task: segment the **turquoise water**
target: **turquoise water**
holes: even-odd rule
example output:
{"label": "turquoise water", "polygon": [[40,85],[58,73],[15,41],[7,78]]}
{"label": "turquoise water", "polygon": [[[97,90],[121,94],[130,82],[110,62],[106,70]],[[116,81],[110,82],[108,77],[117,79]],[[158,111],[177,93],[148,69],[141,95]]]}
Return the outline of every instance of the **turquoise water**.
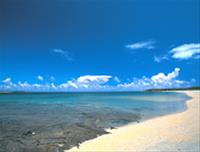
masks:
{"label": "turquoise water", "polygon": [[[22,121],[30,120],[38,122],[47,121],[59,121],[77,122],[87,121],[87,117],[95,116],[93,115],[98,114],[96,119],[100,119],[98,118],[101,117],[101,121],[98,125],[103,125],[103,127],[110,126],[119,124],[119,125],[131,122],[131,118],[129,121],[130,114],[136,114],[140,116],[140,120],[176,112],[182,111],[186,109],[185,101],[189,98],[184,94],[179,93],[161,92],[110,92],[106,93],[100,92],[102,93],[22,93],[0,94],[0,119],[6,118],[11,119],[18,119]],[[116,115],[116,118],[111,119],[104,122],[103,121],[105,114],[112,115]],[[120,117],[118,121],[117,117],[118,113]],[[128,119],[125,119],[127,114]],[[83,118],[84,113],[86,117]],[[124,115],[123,119],[120,118]]]}
{"label": "turquoise water", "polygon": [[[145,120],[151,118],[182,111],[186,109],[186,100],[190,98],[182,93],[156,92],[110,92],[108,93],[18,93],[0,94],[0,152],[9,151],[18,152],[27,151],[40,152],[53,151],[51,152],[60,151],[64,151],[64,149],[69,149],[74,146],[78,146],[80,143],[106,133],[105,128],[111,128],[121,126],[133,122],[140,122]],[[62,143],[63,147],[57,146]]]}

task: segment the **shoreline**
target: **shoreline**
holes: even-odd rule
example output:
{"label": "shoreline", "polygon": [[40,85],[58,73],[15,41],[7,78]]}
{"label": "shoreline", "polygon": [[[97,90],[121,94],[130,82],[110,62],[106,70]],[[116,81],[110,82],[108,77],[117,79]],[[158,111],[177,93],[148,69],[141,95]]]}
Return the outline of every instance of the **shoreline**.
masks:
{"label": "shoreline", "polygon": [[127,125],[117,128],[118,129],[106,130],[111,134],[106,134],[98,137],[94,139],[88,140],[80,144],[80,148],[74,147],[69,150],[65,150],[65,152],[70,151],[74,151],[72,152],[79,151],[156,151],[189,151],[194,152],[199,151],[199,138],[200,134],[199,127],[199,107],[200,91],[172,91],[175,92],[179,92],[184,93],[193,98],[186,101],[187,107],[188,107],[184,112],[176,113],[150,119],[140,123],[131,123]]}

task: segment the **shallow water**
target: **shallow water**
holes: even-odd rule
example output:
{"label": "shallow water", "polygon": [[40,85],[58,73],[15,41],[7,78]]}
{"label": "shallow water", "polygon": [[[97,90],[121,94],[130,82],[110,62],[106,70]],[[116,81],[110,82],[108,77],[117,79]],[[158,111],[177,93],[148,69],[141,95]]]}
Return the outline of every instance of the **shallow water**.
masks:
{"label": "shallow water", "polygon": [[[82,142],[88,139],[94,138],[99,135],[105,134],[104,128],[121,126],[130,122],[138,122],[147,119],[171,113],[179,112],[185,110],[186,106],[185,101],[190,98],[184,94],[179,93],[161,92],[112,92],[106,93],[100,92],[102,93],[22,93],[0,94],[0,151],[57,151],[61,151],[65,148],[69,148]],[[58,144],[63,144],[65,147],[59,147]]]}

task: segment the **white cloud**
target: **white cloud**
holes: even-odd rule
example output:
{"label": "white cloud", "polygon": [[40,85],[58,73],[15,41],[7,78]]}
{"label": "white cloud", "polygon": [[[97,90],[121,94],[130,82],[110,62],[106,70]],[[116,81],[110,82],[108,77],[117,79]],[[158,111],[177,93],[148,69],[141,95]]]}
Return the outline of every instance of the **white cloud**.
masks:
{"label": "white cloud", "polygon": [[159,83],[163,84],[169,82],[175,78],[178,77],[180,69],[181,68],[175,68],[174,71],[173,71],[170,73],[166,75],[164,73],[160,73],[151,77],[151,79],[153,82],[158,84]]}
{"label": "white cloud", "polygon": [[77,90],[78,86],[75,82],[72,81],[68,81],[66,86],[69,87],[76,88]]}
{"label": "white cloud", "polygon": [[7,77],[9,78],[7,78],[1,82],[4,82],[2,83],[8,84],[12,83],[11,80],[11,78]]}
{"label": "white cloud", "polygon": [[179,76],[180,68],[175,68],[173,71],[167,74],[162,73],[162,72],[152,76],[149,78],[145,77],[145,76],[139,79],[134,79],[132,82],[128,83],[118,84],[118,88],[120,88],[140,90],[154,88],[169,88],[185,86],[189,85],[189,82],[181,80],[178,80],[177,77]]}
{"label": "white cloud", "polygon": [[50,86],[51,88],[56,89],[56,87],[54,83],[51,83]]}
{"label": "white cloud", "polygon": [[158,63],[159,63],[164,60],[168,60],[169,58],[166,56],[154,56],[154,61]]}
{"label": "white cloud", "polygon": [[[11,78],[8,78],[2,81],[2,84],[0,84],[0,89],[7,90],[14,90],[35,91],[94,91],[105,90],[103,91],[110,90],[141,90],[153,88],[163,88],[180,87],[184,87],[188,86],[193,83],[194,83],[194,79],[193,78],[190,82],[182,80],[177,79],[179,75],[180,71],[180,68],[175,68],[173,71],[167,74],[161,72],[157,74],[150,77],[134,78],[131,82],[121,83],[118,77],[113,77],[109,75],[86,75],[78,77],[79,78],[69,80],[64,83],[60,84],[49,83],[45,84],[31,84],[25,81],[25,82],[20,81],[16,83],[12,83]],[[112,81],[110,80],[117,82],[117,84],[115,85],[109,85],[108,81]]]}
{"label": "white cloud", "polygon": [[40,75],[38,75],[37,78],[39,81],[43,81],[45,79]]}
{"label": "white cloud", "polygon": [[21,92],[21,90],[26,91],[48,91],[48,90],[53,88],[52,84],[51,86],[48,84],[31,84],[25,81],[25,82],[20,81],[16,83],[12,82],[11,79],[12,78],[8,78],[2,81],[3,83],[4,84],[0,84],[0,89],[5,90],[12,90],[16,91],[20,90]]}
{"label": "white cloud", "polygon": [[131,44],[126,45],[125,47],[132,50],[141,49],[153,49],[156,47],[154,46],[155,42],[153,41],[144,41],[142,42],[138,42]]}
{"label": "white cloud", "polygon": [[84,75],[86,76],[81,76],[77,79],[77,83],[79,84],[83,84],[94,83],[103,84],[109,81],[109,79],[113,76],[105,75]]}
{"label": "white cloud", "polygon": [[69,61],[72,61],[73,59],[70,54],[69,51],[64,50],[60,49],[52,49],[51,52],[59,54],[65,58]]}
{"label": "white cloud", "polygon": [[195,58],[199,58],[200,50],[200,43],[192,43],[190,44],[184,44],[176,47],[171,50],[170,53],[171,53],[173,58],[178,59],[184,59]]}
{"label": "white cloud", "polygon": [[120,83],[121,81],[120,80],[116,75],[113,79],[115,82]]}
{"label": "white cloud", "polygon": [[19,87],[24,88],[29,88],[31,85],[29,83],[25,82],[23,82],[19,81],[18,84]]}
{"label": "white cloud", "polygon": [[112,76],[106,75],[83,75],[85,76],[81,76],[76,79],[74,79],[70,80],[65,83],[59,85],[58,88],[61,89],[78,89],[80,90],[87,89],[85,90],[89,89],[91,90],[101,88],[101,89],[106,87],[106,85],[105,84],[110,80],[108,79],[112,78]]}

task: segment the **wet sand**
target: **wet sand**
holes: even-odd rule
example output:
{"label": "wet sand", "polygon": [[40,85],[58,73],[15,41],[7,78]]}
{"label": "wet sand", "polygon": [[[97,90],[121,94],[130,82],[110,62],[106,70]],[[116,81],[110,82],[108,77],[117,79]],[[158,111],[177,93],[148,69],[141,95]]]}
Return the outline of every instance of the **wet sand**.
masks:
{"label": "wet sand", "polygon": [[199,109],[200,107],[200,91],[180,91],[184,93],[193,98],[187,101],[188,109],[184,112],[173,114],[152,119],[143,122],[138,124],[134,123],[115,129],[111,130],[107,130],[110,134],[103,135],[91,140],[86,141],[81,144],[79,148],[75,147],[68,151],[81,151],[81,152],[85,151],[89,152],[90,151],[188,151],[195,152],[200,151],[199,145],[200,139],[199,140],[200,134],[200,130],[199,126],[200,120],[199,121],[200,113]]}

